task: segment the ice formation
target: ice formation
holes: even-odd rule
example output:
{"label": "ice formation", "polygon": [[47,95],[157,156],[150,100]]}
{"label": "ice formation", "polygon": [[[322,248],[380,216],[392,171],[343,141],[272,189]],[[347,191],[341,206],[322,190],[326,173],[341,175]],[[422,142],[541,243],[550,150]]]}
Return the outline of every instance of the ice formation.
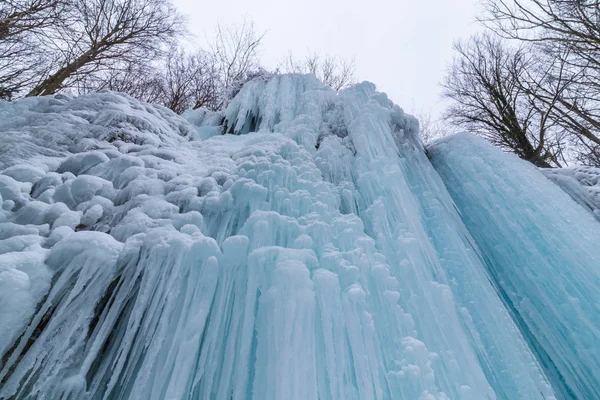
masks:
{"label": "ice formation", "polygon": [[[463,182],[445,180],[465,219],[464,202],[487,199],[464,224],[447,189],[426,156],[417,135],[418,123],[367,82],[337,94],[310,75],[284,75],[256,79],[246,84],[223,113],[187,111],[182,118],[161,107],[142,104],[123,95],[105,92],[74,98],[55,96],[0,103],[0,197],[0,398],[25,399],[543,399],[562,398],[571,378],[577,381],[571,395],[597,390],[599,350],[593,339],[598,322],[593,288],[598,289],[597,254],[580,235],[596,234],[599,224],[582,210],[551,219],[543,217],[575,203],[564,194],[533,206],[522,203],[540,192],[520,200],[516,195],[508,220],[493,219],[493,205],[513,198],[495,193],[475,193],[463,201],[462,193],[476,190],[481,171],[466,171]],[[445,169],[441,144],[432,150],[438,171]],[[532,258],[546,251],[558,261],[533,265]],[[558,222],[579,222],[582,212],[589,219],[569,231]],[[497,178],[503,189],[514,195],[513,183]],[[499,230],[485,233],[473,226],[479,222]],[[510,254],[488,242],[502,238]],[[543,327],[526,313],[543,313]],[[527,168],[511,160],[505,168],[518,170]],[[524,279],[518,286],[497,278]],[[572,324],[574,334],[567,337],[563,324]],[[516,240],[526,241],[527,247],[513,248]],[[548,277],[537,285],[532,276]],[[544,235],[535,240],[526,236],[532,233]],[[507,263],[504,272],[495,261]],[[511,290],[519,292],[518,305]]]}
{"label": "ice formation", "polygon": [[594,215],[596,219],[600,221],[600,168],[581,166],[565,168],[542,169],[544,175],[558,185],[578,203]]}
{"label": "ice formation", "polygon": [[547,375],[555,383],[554,390],[564,398],[592,399],[600,396],[600,304],[598,300],[600,291],[600,224],[550,181],[537,169],[513,155],[504,153],[473,136],[463,134],[438,143],[429,149],[433,164],[443,179],[459,210],[466,225],[486,260],[491,275],[505,300],[545,368]]}

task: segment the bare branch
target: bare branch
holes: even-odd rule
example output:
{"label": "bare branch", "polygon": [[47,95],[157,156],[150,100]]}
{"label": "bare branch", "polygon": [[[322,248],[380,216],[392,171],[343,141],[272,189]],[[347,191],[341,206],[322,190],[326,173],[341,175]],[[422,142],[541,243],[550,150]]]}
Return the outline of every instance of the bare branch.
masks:
{"label": "bare branch", "polygon": [[259,48],[266,33],[257,33],[253,21],[245,20],[238,26],[224,26],[219,24],[216,29],[214,40],[210,47],[225,88],[229,88],[237,81],[244,78],[244,76],[250,72],[259,68],[258,55]]}
{"label": "bare branch", "polygon": [[542,102],[552,110],[545,118],[546,123],[559,126],[567,133],[572,143],[577,146],[577,152],[593,152],[600,144],[600,2],[596,0],[562,0],[558,1],[538,0],[485,0],[484,4],[487,12],[482,20],[484,24],[503,37],[531,44],[541,56],[537,63],[539,69],[550,65],[545,80],[535,94],[537,100]]}
{"label": "bare branch", "polygon": [[183,20],[168,0],[73,0],[68,14],[64,17],[70,21],[67,29],[60,29],[48,33],[46,45],[62,55],[58,68],[51,73],[30,91],[28,96],[45,95],[55,93],[71,81],[78,81],[101,68],[116,62],[141,62],[152,59],[163,52],[166,44],[183,32]]}
{"label": "bare branch", "polygon": [[300,61],[295,61],[290,53],[284,61],[282,65],[284,71],[290,73],[302,73],[304,74],[311,73],[317,76],[317,78],[337,91],[339,91],[355,83],[354,75],[355,73],[355,60],[342,58],[330,55],[326,55],[323,59],[318,53],[311,53]]}
{"label": "bare branch", "polygon": [[[563,147],[559,139],[560,131],[555,129],[548,117],[553,112],[557,102],[557,98],[563,87],[563,81],[553,81],[553,85],[548,84],[548,70],[537,69],[531,48],[511,48],[489,34],[475,37],[465,44],[457,44],[455,48],[458,54],[444,82],[445,97],[453,101],[446,113],[446,118],[456,125],[469,129],[504,149],[514,152],[522,158],[539,166],[562,165],[560,160]],[[550,101],[541,101],[538,97],[538,93],[543,85],[553,96]]]}

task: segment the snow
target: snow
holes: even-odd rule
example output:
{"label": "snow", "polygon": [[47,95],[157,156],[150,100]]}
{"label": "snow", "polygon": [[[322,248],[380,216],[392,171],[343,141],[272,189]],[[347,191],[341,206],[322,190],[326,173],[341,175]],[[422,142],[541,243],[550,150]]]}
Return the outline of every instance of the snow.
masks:
{"label": "snow", "polygon": [[557,169],[543,169],[542,171],[546,177],[553,181],[578,203],[593,214],[598,221],[600,221],[600,168],[581,166]]}
{"label": "snow", "polygon": [[[366,81],[337,94],[310,75],[277,75],[248,82],[222,113],[189,110],[181,117],[161,107],[143,104],[123,95],[106,92],[74,98],[55,96],[0,103],[0,118],[5,122],[0,131],[9,149],[0,154],[0,267],[0,357],[0,398],[221,399],[554,399],[565,388],[532,341],[528,325],[512,320],[517,308],[508,303],[488,258],[488,248],[461,209],[466,226],[446,188],[426,156],[418,137],[418,123]],[[576,354],[563,340],[561,357],[572,362],[569,372],[593,389],[588,367],[598,360],[589,334]],[[562,309],[573,313],[569,323],[593,323],[589,300],[573,296]],[[562,273],[552,282],[568,284],[578,278],[582,288],[592,287],[595,278],[583,273],[569,277]],[[578,262],[584,268],[595,253],[571,254],[551,253],[565,263]],[[568,197],[561,192],[559,208],[550,196],[540,215],[564,209]],[[528,298],[527,311],[546,312],[536,298]],[[513,286],[524,293],[540,294],[540,286]],[[557,326],[548,324],[543,330],[554,343]],[[519,229],[521,215],[513,215],[512,225]],[[540,253],[544,241],[529,244]],[[574,231],[570,243],[586,231]],[[464,182],[479,175],[470,171]]]}
{"label": "snow", "polygon": [[453,198],[469,231],[483,254],[489,272],[526,336],[528,341],[545,367],[547,375],[555,384],[554,388],[561,398],[595,398],[600,391],[600,311],[596,295],[600,292],[600,249],[596,241],[600,236],[600,224],[556,185],[550,181],[536,168],[513,155],[504,153],[472,135],[462,134],[438,142],[429,148],[431,160]]}
{"label": "snow", "polygon": [[186,110],[181,116],[194,126],[196,132],[192,132],[192,136],[193,140],[204,140],[223,133],[223,128],[221,124],[224,119],[224,116],[222,112],[215,112],[201,108],[194,110]]}
{"label": "snow", "polygon": [[[195,131],[189,123],[163,107],[141,103],[129,97],[109,92],[102,92],[74,98],[63,95],[23,99],[17,102],[0,102],[0,121],[2,121],[2,150],[0,150],[0,169],[11,167],[21,161],[27,160],[28,166],[19,165],[20,172],[32,167],[44,170],[57,169],[55,163],[71,153],[86,153],[92,150],[102,150],[108,155],[107,150],[115,150],[108,142],[123,140],[140,145],[149,145],[154,147],[164,142],[173,144],[181,142]],[[97,162],[98,153],[80,155],[80,168],[87,168]],[[85,172],[76,169],[72,173]],[[18,173],[25,176],[23,172]]]}

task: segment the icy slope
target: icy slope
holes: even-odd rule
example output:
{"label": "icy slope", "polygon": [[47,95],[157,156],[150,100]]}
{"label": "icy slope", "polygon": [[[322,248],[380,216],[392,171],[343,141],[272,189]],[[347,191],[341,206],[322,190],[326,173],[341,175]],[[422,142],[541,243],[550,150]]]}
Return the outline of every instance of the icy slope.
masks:
{"label": "icy slope", "polygon": [[578,203],[593,214],[598,221],[600,221],[600,168],[580,166],[576,167],[552,169],[542,169],[544,175],[558,185]]}
{"label": "icy slope", "polygon": [[538,169],[510,154],[506,154],[473,136],[462,134],[437,143],[429,149],[431,159],[455,201],[468,228],[485,257],[491,275],[502,293],[543,364],[557,391],[563,398],[594,399],[600,394],[600,248],[600,224],[555,185],[544,177]]}
{"label": "icy slope", "polygon": [[[29,165],[43,165],[47,168],[56,168],[55,164],[65,156],[74,153],[81,153],[96,149],[117,150],[111,143],[116,140],[155,147],[166,144],[174,145],[183,141],[182,136],[190,136],[195,130],[189,123],[163,107],[157,107],[110,93],[99,93],[72,99],[64,95],[57,95],[52,97],[26,98],[14,103],[0,102],[0,113],[2,140],[0,151],[0,168],[3,169],[19,162],[25,162]],[[74,171],[81,174],[86,171]]]}
{"label": "icy slope", "polygon": [[[0,175],[3,210],[0,216],[0,398],[141,399],[549,399],[555,396],[541,368],[493,286],[483,263],[443,184],[425,156],[416,135],[417,123],[366,82],[338,95],[311,76],[288,75],[253,81],[245,86],[221,117],[200,112],[187,112],[185,120],[161,108],[144,105],[120,95],[104,93],[73,99],[55,97],[0,104],[1,134],[12,149],[0,156],[6,168]],[[234,134],[218,135],[220,129]]]}

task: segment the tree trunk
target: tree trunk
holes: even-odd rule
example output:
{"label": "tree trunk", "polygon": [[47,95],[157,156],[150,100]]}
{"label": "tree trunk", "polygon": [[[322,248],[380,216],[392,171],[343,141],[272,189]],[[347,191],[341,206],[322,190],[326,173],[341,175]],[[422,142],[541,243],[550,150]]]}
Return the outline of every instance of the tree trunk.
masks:
{"label": "tree trunk", "polygon": [[[581,110],[577,107],[571,103],[561,98],[559,100],[562,105],[566,107],[568,111],[564,112],[567,114],[571,112],[577,115],[596,129],[600,130],[600,122],[593,118],[585,112]],[[578,123],[572,118],[570,119],[577,124],[578,132],[580,135],[599,145],[600,145],[600,137],[595,135],[586,127],[582,124]]]}
{"label": "tree trunk", "polygon": [[30,91],[26,97],[50,95],[56,93],[62,86],[64,82],[81,68],[94,60],[97,55],[96,49],[90,49],[76,59],[59,70],[50,76]]}

